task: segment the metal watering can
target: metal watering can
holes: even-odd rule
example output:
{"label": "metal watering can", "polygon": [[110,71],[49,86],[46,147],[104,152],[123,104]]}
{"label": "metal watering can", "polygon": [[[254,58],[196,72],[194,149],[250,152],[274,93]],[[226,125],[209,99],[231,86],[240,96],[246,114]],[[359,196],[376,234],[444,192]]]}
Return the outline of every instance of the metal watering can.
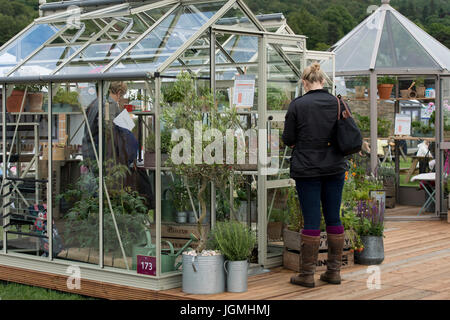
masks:
{"label": "metal watering can", "polygon": [[[171,242],[167,241],[161,241],[169,244],[169,249],[161,249],[161,272],[168,272],[175,271],[183,264],[180,261],[176,266],[175,264],[176,258],[194,241],[199,240],[191,232],[190,239],[176,254],[173,246]],[[143,246],[133,246],[132,251],[132,269],[135,270],[137,269],[137,255],[150,256],[156,256],[156,245],[152,243],[150,229],[145,231],[147,243]]]}

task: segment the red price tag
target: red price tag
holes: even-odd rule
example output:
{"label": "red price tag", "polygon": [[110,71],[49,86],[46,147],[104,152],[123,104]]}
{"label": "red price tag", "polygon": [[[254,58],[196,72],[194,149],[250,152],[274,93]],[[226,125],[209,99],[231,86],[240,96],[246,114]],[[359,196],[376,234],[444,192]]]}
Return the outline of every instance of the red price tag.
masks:
{"label": "red price tag", "polygon": [[137,255],[137,273],[139,274],[143,274],[147,275],[156,276],[156,257],[145,256]]}

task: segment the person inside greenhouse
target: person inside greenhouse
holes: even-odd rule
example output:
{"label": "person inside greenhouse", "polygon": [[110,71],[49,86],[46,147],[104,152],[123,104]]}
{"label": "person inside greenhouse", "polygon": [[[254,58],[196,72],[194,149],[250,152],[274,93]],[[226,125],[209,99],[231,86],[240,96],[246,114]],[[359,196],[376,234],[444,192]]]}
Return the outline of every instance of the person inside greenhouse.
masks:
{"label": "person inside greenhouse", "polygon": [[341,284],[340,271],[344,241],[344,229],[340,217],[340,211],[345,175],[347,168],[346,160],[338,148],[335,140],[337,127],[338,113],[338,99],[329,93],[324,87],[326,77],[318,63],[315,63],[305,69],[302,76],[302,82],[306,93],[292,101],[286,114],[284,131],[282,137],[284,143],[293,148],[290,166],[290,175],[295,181],[304,220],[304,228],[301,233],[300,271],[298,275],[291,277],[291,283],[307,287],[315,287],[314,276],[319,252],[320,238],[321,205],[326,225],[328,248],[327,271],[320,276],[321,280],[333,284]]}
{"label": "person inside greenhouse", "polygon": [[[104,159],[114,159],[116,163],[127,165],[135,159],[138,147],[137,142],[132,133],[128,130],[121,128],[113,123],[113,120],[122,112],[123,108],[119,105],[120,101],[127,92],[127,87],[126,82],[111,82],[109,90],[109,94],[103,105],[103,111],[105,125],[104,130],[106,142],[104,140],[105,152]],[[91,162],[96,160],[94,151],[89,131],[90,129],[95,145],[96,150],[98,151],[98,97],[89,106],[86,111],[87,121],[83,139],[82,150],[83,160],[86,162]]]}

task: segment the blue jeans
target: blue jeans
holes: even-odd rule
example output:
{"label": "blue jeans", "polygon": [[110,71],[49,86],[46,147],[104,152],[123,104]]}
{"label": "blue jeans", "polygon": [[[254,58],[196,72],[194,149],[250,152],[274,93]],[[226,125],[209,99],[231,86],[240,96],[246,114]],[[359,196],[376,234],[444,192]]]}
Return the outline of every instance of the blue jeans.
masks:
{"label": "blue jeans", "polygon": [[309,230],[320,230],[321,212],[321,203],[326,226],[341,226],[342,224],[340,218],[340,210],[342,198],[342,193],[345,180],[345,173],[336,175],[319,177],[315,178],[295,178],[296,186],[304,219],[304,229]]}

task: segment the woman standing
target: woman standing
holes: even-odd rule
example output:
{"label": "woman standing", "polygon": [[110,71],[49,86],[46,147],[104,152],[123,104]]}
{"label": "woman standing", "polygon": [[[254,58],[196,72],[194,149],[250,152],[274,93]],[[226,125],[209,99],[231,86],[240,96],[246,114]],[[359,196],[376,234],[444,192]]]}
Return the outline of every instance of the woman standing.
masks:
{"label": "woman standing", "polygon": [[302,81],[306,94],[292,101],[286,115],[283,142],[293,149],[290,166],[290,175],[296,182],[296,186],[304,219],[304,228],[301,233],[300,274],[291,278],[291,283],[307,287],[314,287],[314,275],[318,257],[320,238],[321,208],[325,219],[328,243],[328,250],[327,271],[321,275],[320,279],[329,283],[336,284],[341,284],[340,271],[344,241],[344,229],[340,219],[340,211],[345,175],[347,167],[344,157],[336,145],[336,133],[338,113],[338,103],[337,98],[324,89],[325,75],[320,68],[320,64],[315,63],[305,69],[302,76]]}

